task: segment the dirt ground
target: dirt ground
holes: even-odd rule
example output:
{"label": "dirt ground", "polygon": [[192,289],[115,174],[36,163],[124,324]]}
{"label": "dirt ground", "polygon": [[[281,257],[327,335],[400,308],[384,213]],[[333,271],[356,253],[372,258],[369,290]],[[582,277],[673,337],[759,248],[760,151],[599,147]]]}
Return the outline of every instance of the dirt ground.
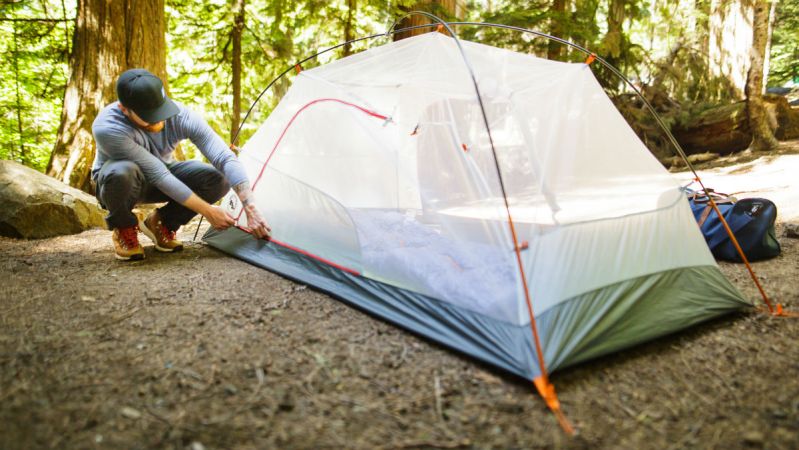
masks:
{"label": "dirt ground", "polygon": [[[176,449],[325,448],[610,448],[615,449],[738,448],[799,449],[799,319],[775,318],[758,312],[735,314],[645,345],[553,374],[565,414],[579,430],[575,437],[565,436],[529,382],[501,373],[385,323],[318,292],[232,258],[196,242],[177,255],[160,254],[148,245],[146,261],[127,263],[114,261],[109,231],[93,230],[77,235],[34,241],[0,238],[0,437],[0,449],[61,448],[172,448]],[[799,240],[782,237],[783,223],[778,226],[783,255],[754,265],[770,297],[799,312]],[[723,271],[747,298],[760,302],[756,289],[742,265],[721,264]],[[196,221],[181,234],[190,240]],[[799,184],[779,187],[799,194]]]}

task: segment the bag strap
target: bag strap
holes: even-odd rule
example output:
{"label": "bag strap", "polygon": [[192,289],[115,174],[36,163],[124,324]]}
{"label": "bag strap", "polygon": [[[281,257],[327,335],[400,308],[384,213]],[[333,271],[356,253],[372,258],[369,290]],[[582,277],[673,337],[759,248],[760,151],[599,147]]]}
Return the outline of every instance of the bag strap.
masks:
{"label": "bag strap", "polygon": [[698,220],[698,224],[700,228],[701,228],[708,218],[713,208],[708,204],[704,209],[701,214]]}
{"label": "bag strap", "polygon": [[712,189],[709,188],[705,191],[694,191],[692,198],[693,202],[699,204],[708,203],[711,196],[716,204],[730,203],[734,204],[738,201],[733,195],[716,192]]}

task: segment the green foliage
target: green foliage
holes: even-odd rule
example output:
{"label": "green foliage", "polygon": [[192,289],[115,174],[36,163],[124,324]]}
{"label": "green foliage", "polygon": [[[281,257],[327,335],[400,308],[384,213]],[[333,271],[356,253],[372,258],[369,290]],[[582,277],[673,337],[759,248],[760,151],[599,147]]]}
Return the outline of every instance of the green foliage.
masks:
{"label": "green foliage", "polygon": [[[554,29],[561,29],[564,33],[557,33],[556,37],[568,40],[584,46],[590,46],[598,40],[600,30],[595,18],[599,6],[600,0],[574,0],[569,2],[572,7],[563,13],[552,11],[552,0],[526,0],[516,1],[506,0],[494,2],[494,7],[490,12],[480,8],[480,3],[471,3],[472,20],[515,26],[549,34]],[[501,47],[542,56],[546,55],[550,40],[501,29],[471,27],[463,30],[463,38],[475,39]],[[568,47],[563,60],[574,61],[581,61],[585,59],[585,54]]]}
{"label": "green foliage", "polygon": [[68,55],[74,29],[75,1],[42,0],[22,2],[4,2],[0,8],[0,75],[3,82],[0,86],[0,159],[14,160],[40,170],[45,169],[54,144],[55,133],[59,125],[64,91],[68,77]]}
{"label": "green foliage", "polygon": [[[242,36],[242,118],[251,104],[273,79],[288,69],[289,73],[263,96],[243,128],[240,142],[245,142],[274,107],[287,89],[294,74],[292,67],[305,57],[343,42],[348,1],[294,0],[250,1],[246,3],[245,27]],[[229,137],[232,111],[231,35],[233,24],[233,9],[229,0],[216,0],[201,2],[190,0],[167,0],[168,31],[168,66],[171,96],[202,112],[211,125],[225,138]],[[398,2],[391,11],[387,11],[385,1],[355,0],[356,13],[353,17],[353,35],[359,37],[384,31],[392,18],[400,14],[398,8],[406,3]],[[304,63],[302,68],[309,68],[341,56],[342,48]],[[356,52],[385,41],[378,39],[353,44],[352,52]]]}
{"label": "green foliage", "polygon": [[799,0],[782,0],[777,5],[776,17],[772,37],[771,58],[768,85],[776,86],[791,83],[799,86]]}
{"label": "green foliage", "polygon": [[[555,0],[458,0],[458,4],[467,8],[465,20],[501,23],[556,34],[606,58],[646,91],[665,99],[661,104],[667,123],[677,121],[696,105],[708,105],[730,97],[726,79],[709,76],[707,45],[710,0],[565,0],[565,9],[558,11]],[[68,79],[68,64],[77,0],[13,0],[0,3],[0,141],[0,158],[16,160],[40,170],[45,169],[58,129],[65,86]],[[384,32],[395,20],[411,10],[421,8],[446,17],[440,5],[419,0],[245,0],[245,24],[242,36],[242,117],[264,88],[285,70],[289,72],[264,95],[245,124],[240,142],[245,142],[275,106],[294,78],[293,66],[307,56],[343,42],[349,16],[351,33],[355,38]],[[166,0],[168,81],[172,97],[203,113],[220,135],[228,139],[232,120],[232,32],[234,24],[234,0]],[[772,46],[770,84],[783,84],[799,77],[799,0],[783,0],[778,4]],[[466,26],[457,29],[461,37],[543,57],[554,54],[548,40],[501,29]],[[595,63],[592,70],[629,117],[639,117],[629,91],[616,76]],[[343,56],[343,46],[302,63],[305,69]],[[562,61],[583,62],[586,55],[572,48],[554,51]],[[388,36],[353,43],[351,53],[387,42]],[[355,6],[355,14],[349,14],[349,5]],[[193,157],[190,145],[186,152]]]}

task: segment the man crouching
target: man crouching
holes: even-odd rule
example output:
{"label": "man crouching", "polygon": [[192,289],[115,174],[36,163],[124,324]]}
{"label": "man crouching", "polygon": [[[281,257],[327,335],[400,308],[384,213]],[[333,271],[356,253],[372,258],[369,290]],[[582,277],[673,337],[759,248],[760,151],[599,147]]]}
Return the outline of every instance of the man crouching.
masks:
{"label": "man crouching", "polygon": [[[164,252],[180,251],[184,246],[176,238],[176,231],[198,214],[203,215],[212,227],[222,230],[234,225],[234,219],[219,207],[212,205],[232,188],[241,200],[252,233],[258,238],[270,238],[271,229],[255,206],[253,196],[246,173],[235,155],[202,117],[167,97],[160,79],[145,69],[131,69],[120,75],[116,86],[118,101],[106,106],[91,125],[97,148],[92,174],[98,200],[109,212],[106,221],[112,231],[116,259],[139,260],[144,258],[144,251],[138,240],[139,229],[152,240],[157,250]],[[212,165],[194,161],[176,162],[173,157],[174,148],[184,139],[190,139]],[[168,202],[140,221],[132,211],[138,203]]]}

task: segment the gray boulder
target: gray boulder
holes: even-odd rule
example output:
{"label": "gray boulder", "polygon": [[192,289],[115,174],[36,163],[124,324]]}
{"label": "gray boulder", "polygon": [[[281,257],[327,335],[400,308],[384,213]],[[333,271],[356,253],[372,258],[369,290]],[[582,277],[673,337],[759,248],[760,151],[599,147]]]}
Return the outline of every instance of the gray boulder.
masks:
{"label": "gray boulder", "polygon": [[15,162],[2,160],[0,164],[0,235],[18,238],[43,238],[61,235],[78,233],[94,227],[105,227],[104,214],[97,201],[93,196],[69,186],[43,174]]}

